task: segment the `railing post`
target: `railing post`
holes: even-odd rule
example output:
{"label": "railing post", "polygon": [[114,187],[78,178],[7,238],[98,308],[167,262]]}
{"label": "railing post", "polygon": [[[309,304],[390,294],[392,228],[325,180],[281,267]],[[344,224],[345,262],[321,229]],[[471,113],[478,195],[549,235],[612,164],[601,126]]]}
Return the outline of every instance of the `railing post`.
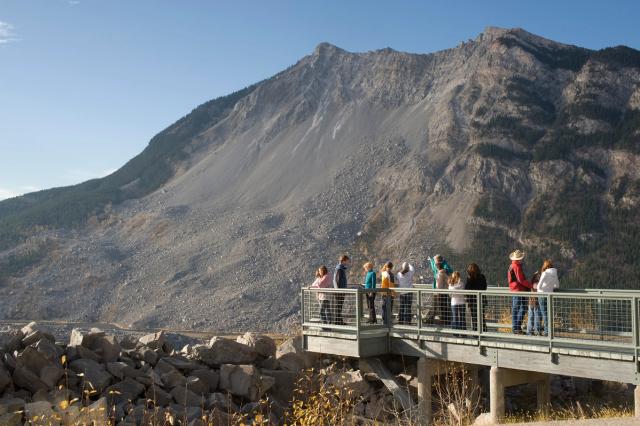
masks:
{"label": "railing post", "polygon": [[303,326],[303,330],[304,328],[304,323],[306,322],[305,318],[304,301],[304,288],[302,288],[301,291],[301,306],[300,310],[301,314],[301,323]]}
{"label": "railing post", "polygon": [[389,333],[392,325],[392,312],[393,314],[392,305],[393,301],[392,300],[391,290],[387,289],[386,292],[386,304],[385,306],[388,332],[389,330]]}
{"label": "railing post", "polygon": [[417,290],[417,307],[416,312],[417,318],[418,332],[418,336],[422,335],[421,334],[422,322],[422,290]]}
{"label": "railing post", "polygon": [[476,308],[477,313],[476,317],[478,344],[479,347],[480,345],[482,332],[484,331],[483,328],[483,317],[484,319],[482,292],[478,291],[477,293],[476,300],[477,307]]}
{"label": "railing post", "polygon": [[356,291],[356,337],[359,341],[360,332],[361,320],[362,311],[361,313],[361,304],[360,302],[361,292],[360,288],[357,288]]}
{"label": "railing post", "polygon": [[[634,346],[634,350],[636,369],[636,373],[640,372],[639,356],[640,352],[640,338],[638,324],[639,326],[639,314],[638,297],[631,297],[632,321],[632,331]],[[638,413],[635,414],[638,415]]]}
{"label": "railing post", "polygon": [[553,338],[555,333],[554,316],[554,300],[553,293],[549,293],[548,295],[544,295],[547,297],[547,318],[545,319],[547,323],[549,351],[551,356],[553,356]]}

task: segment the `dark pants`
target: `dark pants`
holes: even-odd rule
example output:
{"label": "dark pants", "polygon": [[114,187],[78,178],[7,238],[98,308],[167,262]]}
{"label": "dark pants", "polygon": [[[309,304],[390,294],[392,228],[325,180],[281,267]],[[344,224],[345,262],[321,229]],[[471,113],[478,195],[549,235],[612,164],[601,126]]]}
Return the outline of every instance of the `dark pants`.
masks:
{"label": "dark pants", "polygon": [[513,333],[518,334],[522,333],[522,323],[526,312],[528,308],[528,297],[516,296],[512,298],[512,329]]}
{"label": "dark pants", "polygon": [[398,319],[400,324],[410,324],[412,316],[412,309],[413,293],[402,293],[399,297],[399,304],[400,302],[399,311],[399,317]]}
{"label": "dark pants", "polygon": [[322,323],[327,324],[328,324],[332,323],[331,312],[331,306],[330,300],[321,300],[319,301],[320,305],[320,315]]}
{"label": "dark pants", "polygon": [[[479,308],[478,303],[477,296],[467,296],[466,299],[471,318],[471,322],[473,331],[478,331],[478,310]],[[482,331],[487,331],[486,327],[486,323],[484,319],[484,314],[482,319],[481,317],[482,325]],[[485,311],[486,305],[486,299],[483,298],[483,311]]]}
{"label": "dark pants", "polygon": [[452,313],[452,328],[459,330],[466,330],[466,322],[465,317],[466,313],[466,309],[464,304],[459,305],[451,305]]}
{"label": "dark pants", "polygon": [[369,318],[368,322],[371,323],[377,323],[375,304],[376,292],[371,292],[373,293],[368,293],[366,294],[367,306],[369,310]]}
{"label": "dark pants", "polygon": [[383,301],[382,307],[383,311],[382,316],[383,322],[385,325],[389,325],[389,317],[392,316],[393,304],[393,297],[385,295]]}
{"label": "dark pants", "polygon": [[345,295],[343,294],[335,294],[334,296],[332,314],[333,323],[337,325],[343,325],[345,324],[343,320],[342,311]]}

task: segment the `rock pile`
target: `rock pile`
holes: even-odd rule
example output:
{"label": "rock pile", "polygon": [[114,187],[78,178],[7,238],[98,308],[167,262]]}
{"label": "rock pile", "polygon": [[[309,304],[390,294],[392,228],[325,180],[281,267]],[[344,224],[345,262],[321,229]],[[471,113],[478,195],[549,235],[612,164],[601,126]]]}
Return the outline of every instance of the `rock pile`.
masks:
{"label": "rock pile", "polygon": [[119,339],[95,328],[89,330],[73,329],[68,343],[57,342],[46,328],[36,323],[32,323],[21,329],[0,332],[0,425],[16,425],[46,419],[46,424],[103,424],[132,425],[148,424],[150,415],[157,419],[173,419],[174,424],[201,425],[206,418],[215,424],[228,424],[241,414],[250,419],[260,408],[258,401],[268,396],[271,406],[266,414],[273,423],[277,423],[290,399],[300,370],[317,362],[315,355],[302,352],[300,338],[291,339],[277,348],[275,342],[267,336],[246,333],[235,341],[227,338],[214,337],[209,343],[188,344],[182,348],[174,348],[162,331],[136,339],[129,336]]}

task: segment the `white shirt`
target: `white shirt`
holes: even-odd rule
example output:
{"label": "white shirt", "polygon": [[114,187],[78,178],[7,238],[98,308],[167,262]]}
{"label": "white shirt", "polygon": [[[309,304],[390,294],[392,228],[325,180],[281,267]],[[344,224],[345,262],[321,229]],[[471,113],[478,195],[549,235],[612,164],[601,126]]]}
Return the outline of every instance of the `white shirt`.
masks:
{"label": "white shirt", "polygon": [[537,284],[537,292],[544,293],[548,293],[552,292],[559,287],[559,281],[556,268],[549,268],[543,271]]}
{"label": "white shirt", "polygon": [[411,265],[409,265],[409,269],[404,275],[402,272],[398,272],[396,275],[398,283],[397,283],[399,288],[412,288],[413,284],[412,282],[415,271],[414,267]]}
{"label": "white shirt", "polygon": [[[452,294],[450,295],[451,301],[451,305],[453,306],[464,305],[465,301],[465,295],[463,294],[458,295],[456,294]],[[455,284],[449,284],[449,289],[452,290],[462,290],[465,288],[465,284],[463,280],[461,279]]]}

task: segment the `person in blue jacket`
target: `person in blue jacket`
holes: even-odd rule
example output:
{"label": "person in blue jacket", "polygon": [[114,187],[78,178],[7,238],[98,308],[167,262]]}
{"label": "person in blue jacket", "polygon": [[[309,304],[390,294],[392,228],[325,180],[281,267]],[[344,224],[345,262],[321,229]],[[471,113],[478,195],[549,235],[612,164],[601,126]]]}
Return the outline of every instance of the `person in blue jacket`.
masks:
{"label": "person in blue jacket", "polygon": [[434,279],[433,280],[433,286],[434,290],[437,286],[436,283],[436,279],[438,272],[437,264],[441,263],[447,275],[451,275],[454,271],[452,267],[448,263],[446,259],[441,254],[436,254],[433,258],[429,257],[428,259],[432,270]]}
{"label": "person in blue jacket", "polygon": [[[337,289],[343,289],[347,288],[347,276],[346,272],[350,262],[350,258],[346,255],[342,255],[335,269],[333,277],[333,287]],[[345,325],[343,318],[342,311],[345,295],[344,293],[337,293],[334,295],[333,306],[333,316],[334,324],[339,325]]]}
{"label": "person in blue jacket", "polygon": [[[363,266],[365,273],[365,277],[364,284],[365,290],[376,290],[376,274],[374,270],[374,265],[370,262],[366,262]],[[375,306],[375,302],[376,294],[377,293],[373,292],[366,293],[367,306],[369,310],[369,318],[367,322],[370,324],[376,324],[377,320]]]}

